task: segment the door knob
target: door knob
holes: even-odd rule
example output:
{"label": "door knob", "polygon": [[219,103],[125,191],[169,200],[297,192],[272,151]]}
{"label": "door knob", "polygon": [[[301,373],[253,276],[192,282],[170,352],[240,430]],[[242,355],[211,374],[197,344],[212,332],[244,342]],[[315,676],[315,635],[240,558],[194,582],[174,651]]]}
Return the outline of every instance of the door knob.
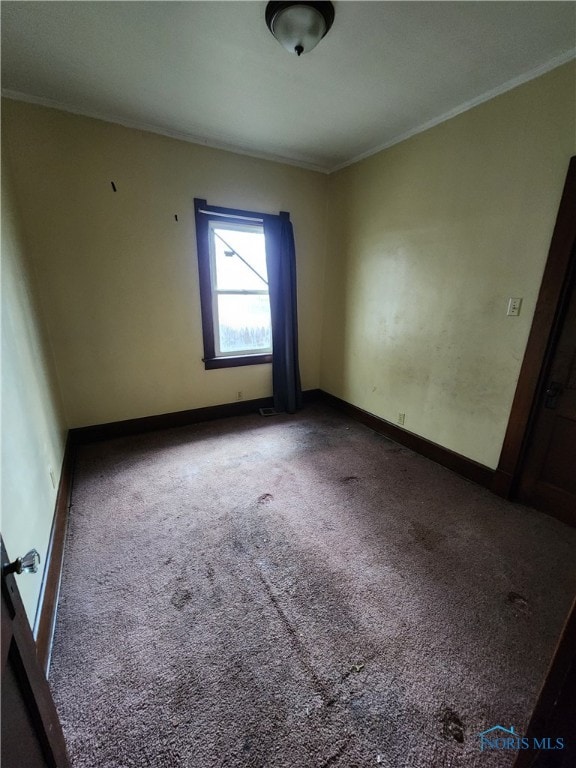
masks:
{"label": "door knob", "polygon": [[557,400],[562,391],[562,385],[558,382],[551,382],[548,386],[544,393],[545,395],[545,408],[555,409],[557,404]]}
{"label": "door knob", "polygon": [[23,556],[18,558],[11,563],[4,566],[3,571],[4,575],[11,573],[21,574],[24,573],[37,573],[40,560],[40,555],[36,549],[32,549]]}

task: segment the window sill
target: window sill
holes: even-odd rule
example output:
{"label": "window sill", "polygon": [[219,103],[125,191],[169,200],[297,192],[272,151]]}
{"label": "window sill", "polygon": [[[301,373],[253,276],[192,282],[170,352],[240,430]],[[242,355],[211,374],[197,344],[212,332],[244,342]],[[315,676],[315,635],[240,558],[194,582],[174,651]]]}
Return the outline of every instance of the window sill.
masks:
{"label": "window sill", "polygon": [[267,364],[272,362],[272,353],[266,353],[264,354],[259,354],[235,356],[230,356],[214,358],[204,358],[203,360],[206,370],[252,365]]}

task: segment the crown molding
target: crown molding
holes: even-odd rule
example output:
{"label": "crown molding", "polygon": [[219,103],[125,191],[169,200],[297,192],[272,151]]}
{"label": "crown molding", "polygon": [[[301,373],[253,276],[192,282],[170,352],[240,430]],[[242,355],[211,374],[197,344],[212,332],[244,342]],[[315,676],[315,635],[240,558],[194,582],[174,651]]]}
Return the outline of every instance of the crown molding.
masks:
{"label": "crown molding", "polygon": [[156,134],[205,147],[247,156],[271,162],[278,163],[324,174],[331,172],[327,167],[271,153],[259,152],[236,145],[184,132],[173,130],[147,123],[123,118],[116,115],[76,107],[66,103],[51,99],[8,89],[1,89],[1,96],[10,100],[23,102],[82,116],[122,126],[128,128]]}
{"label": "crown molding", "polygon": [[408,139],[415,135],[426,131],[461,114],[474,108],[479,105],[538,77],[576,58],[576,49],[572,49],[529,71],[507,81],[501,85],[483,93],[479,96],[460,105],[447,112],[416,127],[398,135],[384,143],[355,156],[349,160],[330,168],[328,173],[333,173],[359,162]]}
{"label": "crown molding", "polygon": [[329,175],[352,165],[430,129],[542,75],[576,58],[576,49],[571,49],[545,63],[522,74],[440,115],[394,137],[339,164],[328,167],[271,153],[259,152],[244,147],[158,126],[124,118],[111,114],[76,107],[59,101],[7,89],[2,89],[2,96],[9,99],[34,104],[115,124],[128,128],[156,134],[210,148],[242,155]]}

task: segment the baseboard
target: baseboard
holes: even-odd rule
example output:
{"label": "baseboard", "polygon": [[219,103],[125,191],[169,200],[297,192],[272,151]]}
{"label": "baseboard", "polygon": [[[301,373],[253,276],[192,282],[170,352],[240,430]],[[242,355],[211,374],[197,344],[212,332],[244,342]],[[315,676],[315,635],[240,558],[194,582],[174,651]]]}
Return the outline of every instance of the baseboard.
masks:
{"label": "baseboard", "polygon": [[492,488],[494,470],[419,436],[353,405],[329,393],[322,392],[322,399],[328,404],[338,409],[377,432],[397,442],[449,469],[471,481],[488,488]]}
{"label": "baseboard", "polygon": [[[185,426],[206,421],[258,412],[259,409],[273,407],[273,397],[255,399],[193,409],[121,421],[71,429],[69,433],[73,445],[78,445],[165,429]],[[303,400],[306,404],[318,399],[321,395],[321,391],[316,389],[303,392]]]}
{"label": "baseboard", "polygon": [[[320,389],[303,391],[303,403],[307,404],[320,400],[342,411],[381,434],[450,469],[460,475],[474,482],[489,488],[493,487],[495,472],[489,468],[406,430]],[[153,431],[189,425],[206,421],[257,412],[261,408],[273,407],[273,397],[262,398],[163,414],[72,429],[69,433],[70,444],[74,446]]]}
{"label": "baseboard", "polygon": [[75,450],[68,433],[64,455],[54,514],[46,559],[37,615],[34,628],[34,635],[36,642],[37,656],[42,667],[48,674],[62,572],[65,542],[69,511]]}
{"label": "baseboard", "polygon": [[506,499],[511,499],[513,496],[513,490],[514,478],[512,474],[499,468],[495,470],[492,483],[490,488],[493,493]]}

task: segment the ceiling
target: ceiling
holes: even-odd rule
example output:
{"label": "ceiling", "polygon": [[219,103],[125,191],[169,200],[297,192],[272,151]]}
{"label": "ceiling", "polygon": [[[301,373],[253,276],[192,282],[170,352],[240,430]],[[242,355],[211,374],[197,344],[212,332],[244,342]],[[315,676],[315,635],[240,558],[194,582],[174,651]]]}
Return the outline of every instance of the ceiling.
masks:
{"label": "ceiling", "polygon": [[334,27],[313,51],[298,58],[285,51],[267,30],[264,19],[265,2],[231,2],[2,2],[2,86],[6,95],[214,146],[285,161],[329,172],[394,143],[569,60],[576,53],[576,2],[336,2]]}

